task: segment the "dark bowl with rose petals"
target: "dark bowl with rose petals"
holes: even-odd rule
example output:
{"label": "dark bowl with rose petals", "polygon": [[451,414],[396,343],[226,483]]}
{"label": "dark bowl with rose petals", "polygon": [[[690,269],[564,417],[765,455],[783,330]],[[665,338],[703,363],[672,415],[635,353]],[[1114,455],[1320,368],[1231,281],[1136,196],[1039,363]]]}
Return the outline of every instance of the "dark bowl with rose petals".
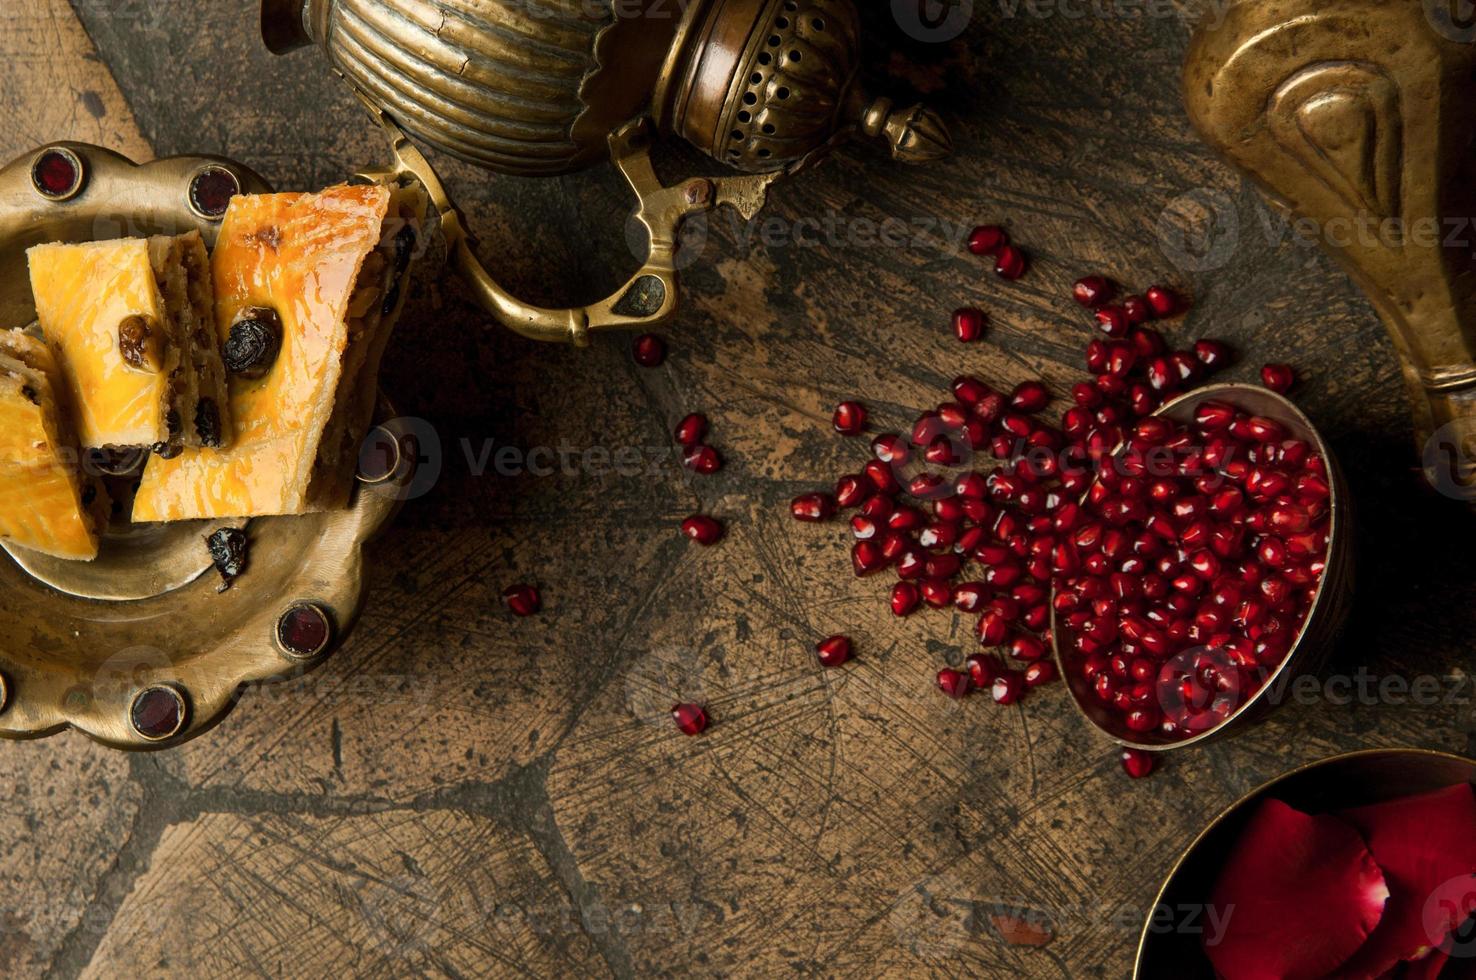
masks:
{"label": "dark bowl with rose petals", "polygon": [[[1324,459],[1330,492],[1326,567],[1316,596],[1289,651],[1275,666],[1266,668],[1259,687],[1242,695],[1241,701],[1221,719],[1195,730],[1170,736],[1155,730],[1144,733],[1129,730],[1121,715],[1097,698],[1089,679],[1079,669],[1079,655],[1066,650],[1062,639],[1065,627],[1057,618],[1053,601],[1052,635],[1057,666],[1080,713],[1095,727],[1124,746],[1162,753],[1234,734],[1254,724],[1287,699],[1291,683],[1299,676],[1316,674],[1325,665],[1351,608],[1354,576],[1352,537],[1352,507],[1345,479],[1332,450],[1310,420],[1292,401],[1269,389],[1253,385],[1227,383],[1207,385],[1168,401],[1155,414],[1185,425],[1194,423],[1196,410],[1205,402],[1223,402],[1254,416],[1261,416],[1279,422],[1291,438],[1303,441]],[[1126,443],[1114,451],[1114,461],[1127,450]]]}
{"label": "dark bowl with rose petals", "polygon": [[[1349,753],[1300,767],[1256,789],[1222,812],[1197,836],[1174,865],[1158,893],[1142,929],[1133,980],[1213,980],[1216,974],[1203,947],[1206,931],[1215,928],[1208,913],[1216,882],[1247,828],[1265,802],[1273,799],[1309,814],[1335,813],[1434,792],[1464,784],[1476,786],[1476,760],[1436,751],[1417,749],[1376,749]],[[1305,920],[1307,909],[1288,909],[1287,921],[1293,923]],[[1227,923],[1231,918],[1221,910],[1219,918]],[[1266,936],[1267,943],[1277,943],[1276,937]]]}

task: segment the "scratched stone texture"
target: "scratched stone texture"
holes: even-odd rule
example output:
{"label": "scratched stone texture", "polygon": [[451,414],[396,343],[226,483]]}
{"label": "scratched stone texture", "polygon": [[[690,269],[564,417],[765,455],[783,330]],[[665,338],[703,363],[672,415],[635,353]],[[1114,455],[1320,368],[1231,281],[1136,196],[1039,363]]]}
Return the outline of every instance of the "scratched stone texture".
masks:
{"label": "scratched stone texture", "polygon": [[[953,126],[957,155],[927,169],[900,169],[863,148],[781,185],[758,225],[710,217],[661,370],[634,367],[625,337],[602,337],[586,352],[538,346],[492,327],[453,280],[421,285],[393,343],[382,385],[402,411],[424,419],[440,437],[439,479],[371,549],[369,603],[356,634],[319,672],[246,698],[222,724],[177,750],[125,757],[73,735],[2,746],[0,973],[8,977],[206,976],[893,975],[1122,978],[1130,971],[1141,917],[1183,842],[1231,800],[1290,766],[1365,745],[1470,749],[1471,707],[1295,703],[1239,738],[1178,756],[1150,781],[1126,781],[1109,744],[1082,725],[1059,686],[1010,709],[939,697],[930,677],[970,651],[969,621],[943,613],[894,622],[880,582],[852,579],[842,527],[796,525],[785,501],[859,466],[865,448],[828,430],[830,406],[855,395],[893,426],[943,399],[948,380],[965,369],[1004,386],[1038,374],[1060,391],[1077,377],[1088,329],[1067,294],[1075,276],[1097,270],[1139,286],[1164,278],[1197,301],[1171,336],[1222,335],[1243,354],[1231,377],[1249,380],[1263,360],[1293,360],[1305,376],[1299,398],[1340,450],[1359,504],[1361,603],[1331,670],[1451,676],[1471,670],[1473,522],[1416,479],[1395,355],[1363,297],[1325,257],[1285,232],[1251,189],[1198,145],[1179,106],[1177,74],[1196,8],[1164,7],[1165,16],[1071,16],[1056,7],[977,2],[967,30],[947,44],[912,39],[883,4],[867,5],[868,82],[932,100]],[[0,11],[0,96],[7,156],[54,137],[100,141],[138,157],[202,151],[236,156],[282,188],[318,187],[383,159],[378,138],[348,92],[311,52],[275,60],[258,45],[250,0],[43,0]],[[623,229],[631,206],[611,168],[546,181],[498,177],[437,157],[499,277],[535,302],[590,301],[636,265]],[[963,232],[980,219],[1005,222],[1033,256],[1030,275],[1005,285],[959,247]],[[686,476],[670,452],[670,426],[689,410],[705,411],[728,466],[710,479]],[[1219,267],[1196,273],[1174,248],[1175,231],[1207,201],[1218,204]],[[1009,944],[989,914],[1002,906],[1049,919],[1056,939],[1042,948]],[[962,349],[946,331],[949,310],[980,303],[994,318],[986,343]],[[727,521],[728,539],[710,551],[688,547],[675,525],[699,508]],[[683,739],[662,715],[674,699],[706,702],[715,722],[704,738]],[[835,630],[853,635],[862,655],[843,671],[818,670],[810,645]],[[502,587],[523,579],[543,586],[545,613],[516,622],[498,604]],[[889,218],[902,222],[902,241],[878,245],[867,232]],[[497,448],[550,450],[498,468]],[[640,460],[622,471],[600,456],[624,448]]]}

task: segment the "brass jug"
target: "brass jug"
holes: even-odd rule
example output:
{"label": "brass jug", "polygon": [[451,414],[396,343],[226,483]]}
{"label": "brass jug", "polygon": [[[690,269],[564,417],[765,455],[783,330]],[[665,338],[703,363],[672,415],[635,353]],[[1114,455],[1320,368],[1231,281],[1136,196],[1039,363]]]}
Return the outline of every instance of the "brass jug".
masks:
{"label": "brass jug", "polygon": [[[898,109],[886,98],[869,99],[857,84],[860,24],[853,0],[261,0],[263,38],[278,54],[312,43],[322,48],[337,72],[352,84],[390,136],[399,172],[422,181],[439,208],[452,259],[491,313],[509,327],[531,338],[587,344],[591,329],[648,327],[671,317],[677,306],[676,233],[685,217],[730,203],[749,219],[761,208],[773,180],[822,159],[836,144],[858,133],[887,140],[895,158],[914,163],[951,153],[950,136],[935,114],[921,106]],[[529,306],[505,291],[478,261],[463,222],[431,167],[406,134],[500,174],[551,175],[576,171],[610,156],[635,191],[651,247],[643,267],[611,297],[586,307],[560,310]],[[657,135],[680,137],[739,173],[663,186],[650,166],[649,141]]]}

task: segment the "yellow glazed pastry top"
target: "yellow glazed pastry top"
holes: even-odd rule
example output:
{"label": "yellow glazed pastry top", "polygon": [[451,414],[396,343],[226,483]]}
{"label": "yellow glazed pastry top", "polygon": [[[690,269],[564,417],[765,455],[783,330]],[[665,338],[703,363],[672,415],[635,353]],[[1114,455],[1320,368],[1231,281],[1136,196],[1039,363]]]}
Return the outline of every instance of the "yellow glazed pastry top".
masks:
{"label": "yellow glazed pastry top", "polygon": [[230,408],[235,427],[234,443],[222,450],[187,448],[174,459],[151,457],[133,507],[134,522],[301,513],[311,508],[307,498],[322,435],[332,414],[349,337],[349,306],[364,259],[378,247],[392,194],[384,186],[337,186],[315,195],[292,193],[234,197],[225,217],[212,259],[218,333],[224,344],[238,315],[262,309],[274,312],[281,325],[280,351],[265,375],[254,380],[230,379]]}
{"label": "yellow glazed pastry top", "polygon": [[82,499],[84,483],[79,477],[81,463],[77,446],[65,443],[66,424],[58,417],[55,386],[61,380],[53,357],[43,342],[9,330],[0,339],[0,367],[17,364],[30,372],[28,377],[0,370],[0,536],[29,548],[66,559],[92,560],[99,553],[96,525],[87,512],[91,503]]}
{"label": "yellow glazed pastry top", "polygon": [[[41,245],[28,250],[31,280],[40,324],[49,344],[58,352],[77,411],[76,426],[84,447],[149,446],[168,439],[163,405],[166,380],[159,349],[164,310],[150,258],[148,239],[132,239],[109,242]],[[141,317],[154,327],[137,364],[126,363],[119,341],[120,326],[130,317]]]}

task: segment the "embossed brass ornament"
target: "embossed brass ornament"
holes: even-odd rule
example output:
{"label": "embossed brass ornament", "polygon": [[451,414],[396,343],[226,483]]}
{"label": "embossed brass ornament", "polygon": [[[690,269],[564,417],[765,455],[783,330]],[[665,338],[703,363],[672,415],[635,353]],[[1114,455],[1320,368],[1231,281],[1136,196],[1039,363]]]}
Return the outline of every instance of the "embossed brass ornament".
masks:
{"label": "embossed brass ornament", "polygon": [[1476,45],[1457,35],[1424,0],[1237,0],[1219,21],[1206,21],[1194,36],[1183,75],[1189,117],[1208,141],[1261,185],[1275,205],[1316,221],[1325,247],[1340,260],[1373,302],[1399,350],[1413,405],[1417,438],[1449,472],[1431,475],[1440,487],[1458,491],[1476,490],[1476,197],[1471,168],[1473,100],[1476,96]]}
{"label": "embossed brass ornament", "polygon": [[[409,434],[384,426],[365,443],[358,489],[347,509],[297,517],[146,525],[113,524],[95,562],[62,561],[6,543],[0,561],[0,737],[31,737],[73,728],[117,748],[148,748],[171,744],[213,725],[247,684],[297,674],[321,660],[357,619],[363,588],[362,546],[395,513],[414,474]],[[243,165],[217,158],[175,157],[140,166],[100,147],[65,142],[34,151],[0,170],[0,326],[19,326],[35,318],[24,251],[36,243],[184,233],[195,228],[212,244],[232,192],[267,193],[271,187]],[[229,590],[221,593],[205,537],[223,526],[245,526],[249,544],[246,569]],[[147,454],[139,452],[86,463],[126,484],[141,470]],[[395,414],[381,403],[380,418]]]}
{"label": "embossed brass ornament", "polygon": [[[585,344],[592,329],[648,327],[669,318],[677,309],[676,237],[683,219],[728,203],[750,218],[763,206],[769,185],[779,176],[810,165],[853,134],[882,138],[899,160],[933,160],[952,151],[949,136],[936,115],[920,106],[898,108],[885,98],[869,99],[858,86],[859,20],[852,0],[549,0],[262,0],[262,36],[275,52],[316,43],[369,106],[391,138],[399,172],[412,174],[436,194],[452,258],[491,314],[526,337]],[[650,251],[641,269],[608,299],[578,309],[544,309],[525,304],[502,288],[479,261],[467,230],[430,166],[405,134],[499,173],[561,175],[611,157],[640,201],[637,217],[648,231]],[[650,165],[649,148],[655,136],[679,136],[740,174],[663,185]]]}

